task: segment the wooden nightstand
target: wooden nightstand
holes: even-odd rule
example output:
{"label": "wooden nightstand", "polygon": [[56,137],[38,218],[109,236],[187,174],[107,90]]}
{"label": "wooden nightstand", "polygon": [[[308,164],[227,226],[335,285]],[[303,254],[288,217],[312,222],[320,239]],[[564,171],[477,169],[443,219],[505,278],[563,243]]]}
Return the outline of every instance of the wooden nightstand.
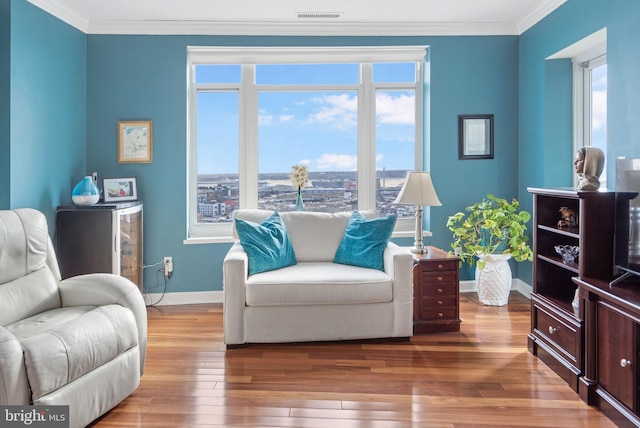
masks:
{"label": "wooden nightstand", "polygon": [[428,247],[428,254],[413,254],[414,260],[413,272],[414,290],[414,323],[413,330],[414,334],[460,331],[461,321],[459,317],[459,258],[435,247]]}

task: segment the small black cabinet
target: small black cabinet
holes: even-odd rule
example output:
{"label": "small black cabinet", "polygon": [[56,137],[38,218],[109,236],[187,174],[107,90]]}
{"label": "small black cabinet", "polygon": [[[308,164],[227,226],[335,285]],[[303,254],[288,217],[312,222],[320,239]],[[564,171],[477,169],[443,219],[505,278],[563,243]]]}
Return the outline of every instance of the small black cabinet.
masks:
{"label": "small black cabinet", "polygon": [[143,203],[137,202],[113,204],[98,204],[90,206],[61,206],[57,208],[55,239],[58,261],[63,279],[82,274],[93,273],[115,273],[127,278],[136,284],[141,291],[143,286]]}

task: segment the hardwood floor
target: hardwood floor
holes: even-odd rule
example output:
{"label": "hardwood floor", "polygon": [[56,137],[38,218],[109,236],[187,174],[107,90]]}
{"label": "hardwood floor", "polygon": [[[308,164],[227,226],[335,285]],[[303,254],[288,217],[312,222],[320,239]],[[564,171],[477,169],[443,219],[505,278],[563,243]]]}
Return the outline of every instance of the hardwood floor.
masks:
{"label": "hardwood floor", "polygon": [[144,376],[137,391],[92,425],[96,427],[186,427],[210,426],[293,427],[439,427],[614,427],[613,423],[595,409],[586,405],[555,373],[528,352],[526,339],[530,324],[530,301],[514,291],[507,307],[490,307],[479,304],[475,293],[462,293],[461,298],[461,332],[414,336],[409,341],[397,342],[386,340],[377,341],[256,345],[227,350],[223,344],[222,309],[220,304],[149,307],[148,350]]}

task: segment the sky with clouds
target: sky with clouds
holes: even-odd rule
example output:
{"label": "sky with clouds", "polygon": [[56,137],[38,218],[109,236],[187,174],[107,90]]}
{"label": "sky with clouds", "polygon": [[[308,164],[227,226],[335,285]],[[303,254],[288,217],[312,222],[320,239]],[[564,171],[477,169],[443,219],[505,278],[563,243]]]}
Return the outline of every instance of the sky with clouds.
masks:
{"label": "sky with clouds", "polygon": [[[357,94],[355,90],[317,90],[283,91],[260,91],[258,97],[258,160],[260,173],[288,172],[293,164],[307,164],[311,171],[355,171],[357,166]],[[199,174],[237,172],[238,154],[237,146],[238,136],[238,98],[236,93],[201,93],[198,98],[199,117],[198,126]],[[413,169],[415,122],[414,99],[415,94],[412,90],[378,90],[376,97],[376,157],[378,169]],[[348,82],[351,77],[340,77],[339,73],[345,71],[343,65],[337,65],[333,71],[329,65],[323,65],[317,77],[308,76],[309,66],[302,70],[304,83],[315,84],[317,80],[334,78],[341,82]],[[282,79],[282,70],[276,67],[270,70],[276,74],[275,79]],[[394,72],[388,65],[385,71]],[[288,75],[287,79],[299,79]],[[352,69],[345,72],[352,74]]]}

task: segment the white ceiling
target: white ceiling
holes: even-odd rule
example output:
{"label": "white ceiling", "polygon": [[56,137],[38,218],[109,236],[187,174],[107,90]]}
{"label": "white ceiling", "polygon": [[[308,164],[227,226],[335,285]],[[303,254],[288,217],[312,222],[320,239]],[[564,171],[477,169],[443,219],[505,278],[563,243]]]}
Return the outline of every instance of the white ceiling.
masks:
{"label": "white ceiling", "polygon": [[[88,34],[215,34],[280,35],[489,35],[520,34],[563,4],[566,0],[197,0],[27,0],[39,7]],[[340,17],[322,18],[299,18],[298,13],[335,13]]]}

